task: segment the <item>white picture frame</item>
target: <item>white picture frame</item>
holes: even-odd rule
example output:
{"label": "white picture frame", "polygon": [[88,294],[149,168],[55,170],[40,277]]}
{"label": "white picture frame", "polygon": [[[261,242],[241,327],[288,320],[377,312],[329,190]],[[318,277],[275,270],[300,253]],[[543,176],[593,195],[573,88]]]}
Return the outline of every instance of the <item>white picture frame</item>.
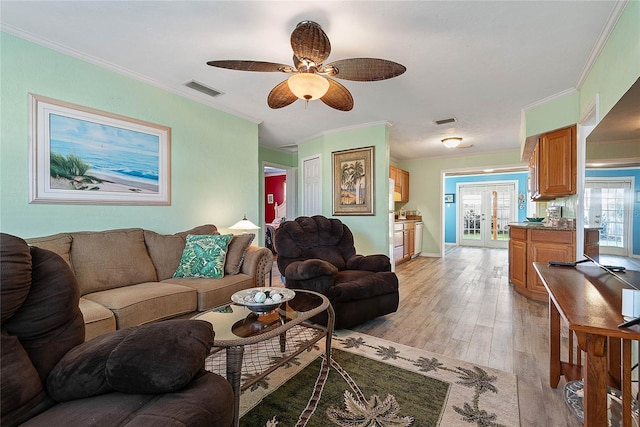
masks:
{"label": "white picture frame", "polygon": [[136,205],[170,205],[170,153],[171,131],[168,127],[33,94],[29,94],[30,122],[30,132],[29,203],[97,204]]}

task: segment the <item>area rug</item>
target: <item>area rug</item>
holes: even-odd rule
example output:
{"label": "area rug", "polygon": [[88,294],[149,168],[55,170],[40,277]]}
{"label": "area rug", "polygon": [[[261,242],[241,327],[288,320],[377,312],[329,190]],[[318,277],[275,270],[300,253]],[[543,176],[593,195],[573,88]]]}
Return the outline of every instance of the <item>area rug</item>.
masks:
{"label": "area rug", "polygon": [[[432,426],[519,426],[519,416],[516,375],[510,373],[472,364],[355,332],[342,330],[332,337],[332,355],[330,367],[324,356],[324,340],[242,392],[240,426],[250,427],[329,426],[371,427]],[[277,347],[277,339],[273,346],[253,346],[245,348],[245,363],[243,367],[243,379],[250,378],[254,373],[273,363],[282,356]],[[298,344],[308,338],[309,329],[295,328],[288,333],[287,352],[295,349]],[[207,369],[224,375],[224,351],[207,359]]]}

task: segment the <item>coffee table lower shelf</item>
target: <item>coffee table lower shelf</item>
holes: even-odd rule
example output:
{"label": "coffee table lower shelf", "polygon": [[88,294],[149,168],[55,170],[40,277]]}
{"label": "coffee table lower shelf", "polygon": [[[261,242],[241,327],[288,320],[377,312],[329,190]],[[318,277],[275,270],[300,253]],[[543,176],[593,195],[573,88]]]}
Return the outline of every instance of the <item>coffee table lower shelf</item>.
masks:
{"label": "coffee table lower shelf", "polygon": [[[311,291],[296,289],[294,299],[284,303],[274,312],[264,315],[255,314],[243,306],[231,304],[201,313],[192,319],[209,321],[213,326],[215,334],[212,354],[224,349],[226,353],[226,378],[233,388],[234,394],[234,426],[239,426],[239,412],[241,391],[248,388],[325,337],[325,352],[328,361],[331,356],[331,341],[335,318],[335,313],[329,301],[324,295]],[[265,370],[251,377],[241,386],[242,369],[245,347],[257,344],[278,337],[282,354],[286,346],[287,333],[296,326],[317,330],[314,336],[298,344],[298,348]],[[323,312],[327,313],[327,327],[312,323],[312,319]]]}

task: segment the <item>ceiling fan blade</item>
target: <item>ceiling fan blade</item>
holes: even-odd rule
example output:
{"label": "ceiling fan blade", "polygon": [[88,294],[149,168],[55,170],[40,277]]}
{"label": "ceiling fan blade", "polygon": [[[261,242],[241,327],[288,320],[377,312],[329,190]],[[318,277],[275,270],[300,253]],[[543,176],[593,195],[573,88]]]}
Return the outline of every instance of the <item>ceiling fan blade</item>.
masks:
{"label": "ceiling fan blade", "polygon": [[326,65],[323,70],[331,77],[355,81],[376,81],[388,79],[401,75],[406,71],[406,67],[398,63],[388,60],[373,58],[354,58],[350,59],[339,60]]}
{"label": "ceiling fan blade", "polygon": [[242,60],[216,60],[214,61],[208,61],[207,64],[214,67],[236,70],[262,72],[297,72],[291,66],[283,64],[269,62]]}
{"label": "ceiling fan blade", "polygon": [[267,99],[269,107],[273,109],[278,109],[290,105],[298,99],[291,91],[288,86],[288,80],[285,80],[273,88],[269,94]]}
{"label": "ceiling fan blade", "polygon": [[301,21],[291,34],[291,46],[296,57],[300,59],[310,59],[318,65],[323,63],[329,55],[331,51],[331,47],[330,42],[327,36],[318,24],[312,21]]}
{"label": "ceiling fan blade", "polygon": [[320,100],[332,108],[343,111],[348,111],[352,110],[354,103],[353,98],[349,91],[341,84],[331,79],[326,79],[330,82],[330,86],[327,92]]}

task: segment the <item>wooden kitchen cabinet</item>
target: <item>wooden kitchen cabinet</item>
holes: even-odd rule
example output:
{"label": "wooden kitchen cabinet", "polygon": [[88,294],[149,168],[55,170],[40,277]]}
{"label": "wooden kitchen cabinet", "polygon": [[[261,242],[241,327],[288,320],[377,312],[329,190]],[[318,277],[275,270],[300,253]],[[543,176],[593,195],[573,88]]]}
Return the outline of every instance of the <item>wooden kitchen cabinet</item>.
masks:
{"label": "wooden kitchen cabinet", "polygon": [[591,228],[585,229],[584,246],[584,254],[597,261],[599,261],[599,242],[600,228]]}
{"label": "wooden kitchen cabinet", "polygon": [[529,165],[531,198],[536,201],[549,200],[568,195],[576,194],[577,176],[577,150],[576,127],[575,125],[539,135],[538,140],[531,157]]}
{"label": "wooden kitchen cabinet", "polygon": [[527,230],[523,228],[519,228],[511,227],[509,231],[510,236],[509,245],[509,279],[515,286],[522,289],[526,289],[527,253]]}
{"label": "wooden kitchen cabinet", "polygon": [[394,223],[394,260],[395,264],[410,260],[415,253],[415,221],[400,221]]}
{"label": "wooden kitchen cabinet", "polygon": [[575,260],[575,231],[568,229],[546,229],[542,227],[538,228],[523,226],[510,226],[509,255],[509,282],[513,284],[516,291],[530,298],[541,301],[548,301],[548,294],[533,267],[533,262],[539,262],[548,263],[550,260],[568,262]]}
{"label": "wooden kitchen cabinet", "polygon": [[401,192],[401,202],[405,202],[405,203],[409,201],[409,186],[410,176],[408,171],[400,169]]}
{"label": "wooden kitchen cabinet", "polygon": [[415,222],[408,222],[404,223],[403,242],[403,260],[408,260],[412,258],[415,252]]}
{"label": "wooden kitchen cabinet", "polygon": [[550,261],[555,261],[568,262],[575,261],[575,231],[571,230],[552,230],[532,229],[527,231],[529,231],[527,248],[528,267],[527,276],[527,289],[532,298],[544,301],[548,301],[548,294],[541,280],[532,267],[533,262],[538,262],[547,263]]}
{"label": "wooden kitchen cabinet", "polygon": [[396,202],[401,202],[405,203],[409,201],[409,187],[410,175],[408,171],[398,168],[394,166],[390,166],[390,178],[394,180],[394,191],[396,198],[393,200]]}

